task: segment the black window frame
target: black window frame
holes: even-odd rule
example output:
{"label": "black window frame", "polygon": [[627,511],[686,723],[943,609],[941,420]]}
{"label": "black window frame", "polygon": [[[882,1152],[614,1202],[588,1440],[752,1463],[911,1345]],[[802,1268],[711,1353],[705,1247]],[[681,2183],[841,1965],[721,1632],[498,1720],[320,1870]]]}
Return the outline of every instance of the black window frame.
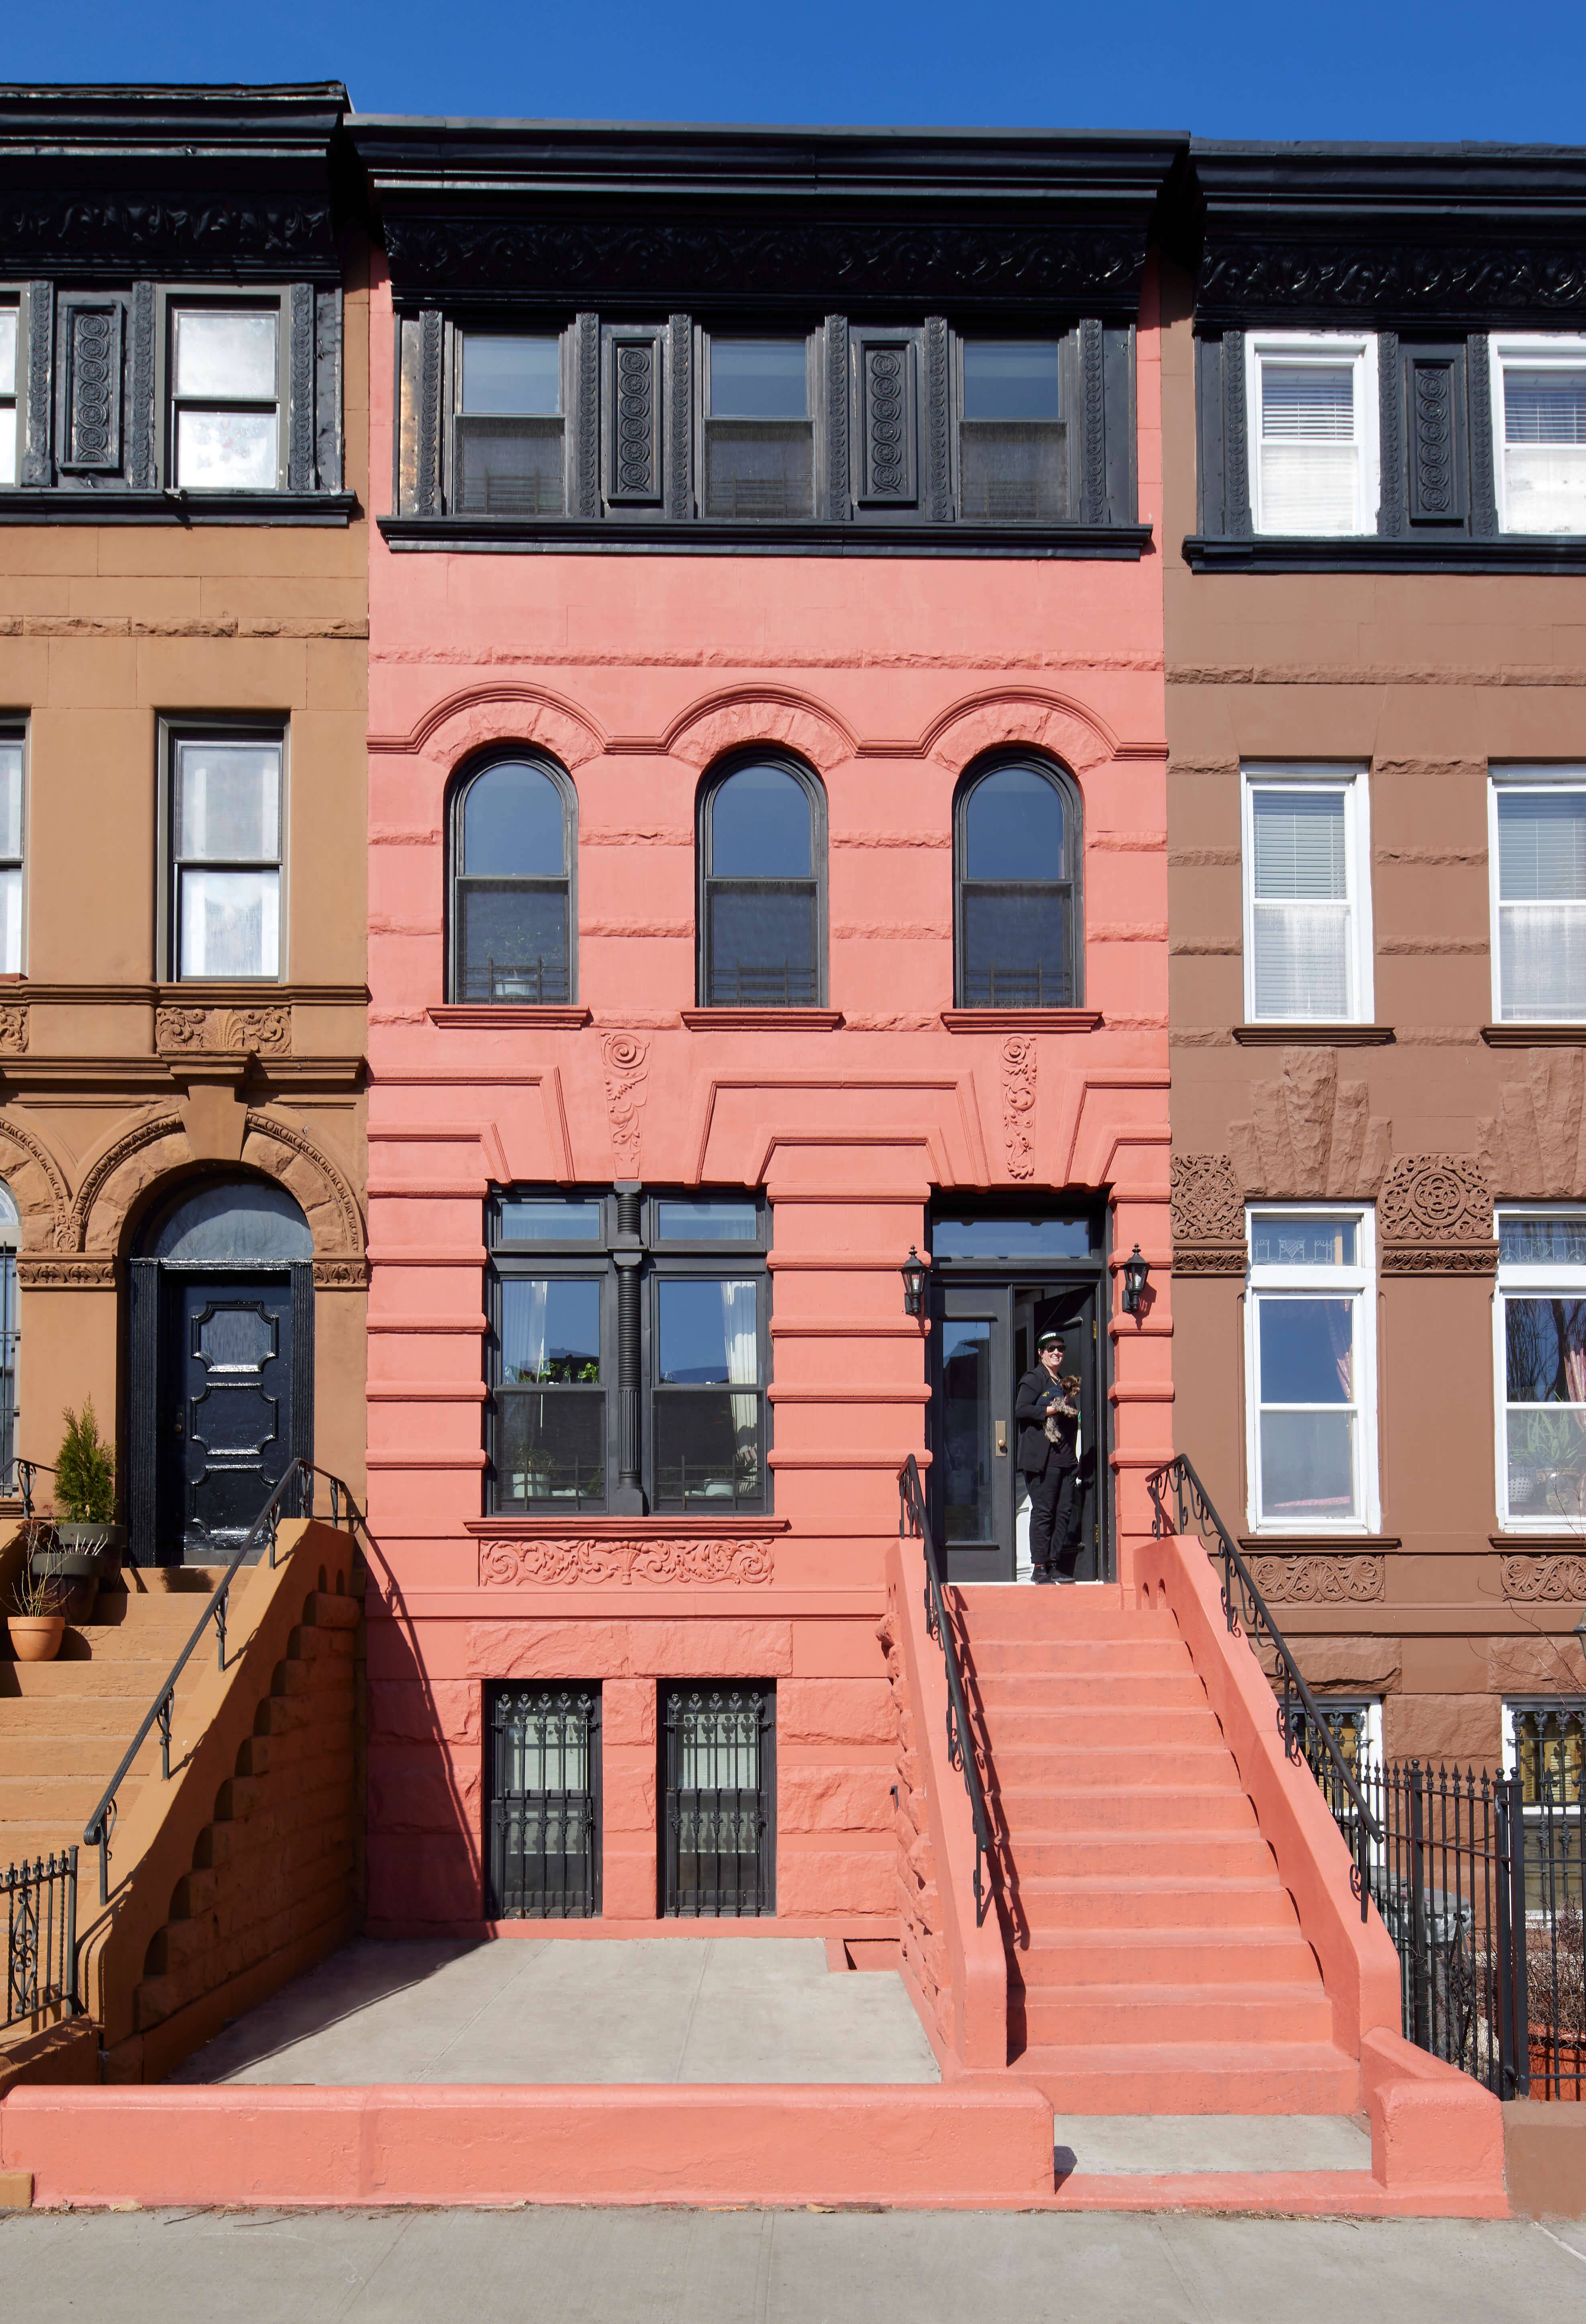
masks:
{"label": "black window frame", "polygon": [[[693,324],[692,476],[693,513],[712,522],[755,531],[772,524],[797,527],[832,514],[827,466],[828,420],[825,406],[825,326],[816,323],[802,329],[789,320],[758,322],[747,319],[724,318]],[[711,353],[715,340],[802,343],[806,351],[806,420],[764,424],[808,427],[811,445],[811,503],[807,516],[724,516],[711,511],[708,503],[708,438],[718,420],[711,409]],[[719,423],[727,427],[756,425],[724,414]]]}
{"label": "black window frame", "polygon": [[[1064,765],[1037,751],[1003,750],[973,762],[961,776],[953,798],[954,992],[955,1008],[991,1008],[1010,1016],[1034,1009],[1084,1007],[1086,945],[1084,933],[1083,798],[1077,780]],[[1065,848],[1072,867],[1067,881],[1018,883],[1033,888],[1069,889],[1069,995],[1066,1001],[1025,1000],[1004,1002],[973,1000],[966,995],[964,899],[966,887],[1005,887],[1010,883],[971,881],[967,874],[967,820],[970,799],[984,779],[1010,770],[1031,770],[1048,780],[1059,796],[1065,816]]]}
{"label": "black window frame", "polygon": [[[695,1503],[685,1511],[695,1518],[769,1517],[773,1514],[771,1370],[772,1210],[762,1188],[740,1186],[576,1187],[528,1183],[493,1189],[486,1203],[484,1473],[482,1505],[485,1515],[583,1517],[622,1508],[624,1407],[620,1285],[625,1276],[637,1288],[632,1364],[637,1376],[638,1480],[645,1513],[678,1515],[660,1502],[656,1481],[654,1397],[659,1383],[658,1284],[677,1279],[755,1281],[759,1385],[725,1392],[757,1397],[760,1493],[752,1508],[732,1500]],[[542,1391],[507,1388],[503,1381],[503,1284],[509,1279],[600,1279],[601,1390],[604,1395],[604,1489],[599,1499],[519,1500],[502,1494],[502,1397]],[[596,1204],[600,1216],[596,1235],[583,1240],[508,1240],[504,1216],[507,1204],[524,1201]],[[659,1234],[662,1202],[730,1201],[753,1205],[754,1234],[741,1240]],[[630,1205],[634,1225],[624,1228],[622,1215]],[[665,1396],[692,1393],[685,1388],[659,1390]]]}
{"label": "black window frame", "polygon": [[[953,394],[952,471],[954,508],[960,521],[982,521],[1017,528],[1073,520],[1080,510],[1083,493],[1080,331],[1072,325],[1039,332],[1011,326],[999,330],[990,319],[982,327],[956,331],[952,335],[952,391]],[[964,355],[966,348],[977,343],[1000,346],[1052,346],[1057,350],[1060,410],[1058,422],[1065,429],[1065,510],[1063,517],[965,516],[963,475],[964,433],[965,427],[1001,424],[968,420],[964,409]]]}
{"label": "black window frame", "polygon": [[0,483],[0,495],[20,488],[27,449],[29,355],[28,339],[29,302],[24,283],[0,279],[0,309],[16,317],[15,368],[13,396],[7,401],[14,415],[15,446],[13,475],[10,483]]}
{"label": "black window frame", "polygon": [[563,312],[551,317],[532,314],[459,314],[447,318],[442,339],[442,424],[439,448],[439,485],[447,510],[482,517],[493,512],[462,510],[459,492],[460,463],[458,423],[469,418],[460,408],[466,372],[466,345],[469,336],[535,337],[556,340],[558,350],[558,393],[562,450],[563,499],[558,512],[534,512],[533,521],[553,525],[572,514],[575,491],[574,438],[576,377],[575,335],[572,320]]}
{"label": "black window frame", "polygon": [[[657,1709],[659,1839],[658,1861],[658,1914],[663,1919],[776,1917],[777,1800],[777,1689],[774,1680],[687,1680],[662,1681]],[[678,1769],[678,1711],[690,1695],[720,1704],[734,1695],[753,1697],[757,1724],[757,1786],[754,1797],[758,1829],[753,1893],[747,1900],[740,1888],[729,1902],[719,1889],[709,1897],[705,1890],[683,1891],[680,1877],[680,1821]],[[696,1789],[694,1798],[710,1796]]]}
{"label": "black window frame", "polygon": [[[159,719],[159,794],[157,839],[161,871],[157,913],[157,976],[199,991],[207,986],[242,984],[266,989],[290,982],[290,717],[234,713],[207,715],[167,715]],[[181,965],[180,880],[183,860],[177,853],[173,807],[179,748],[184,743],[207,742],[272,743],[279,751],[278,853],[275,862],[278,881],[277,969],[251,975],[183,974]],[[253,871],[270,868],[268,858],[216,861],[212,868]]]}
{"label": "black window frame", "polygon": [[[488,1920],[600,1918],[603,1911],[604,1796],[603,1775],[603,1690],[601,1681],[496,1681],[486,1684],[484,1728],[486,1846],[484,1908]],[[549,1798],[581,1797],[587,1803],[585,1848],[586,1876],[583,1889],[583,1909],[569,1909],[573,1893],[564,1879],[558,1911],[545,1895],[539,1912],[522,1904],[513,1912],[505,1907],[508,1801],[535,1797]],[[559,1696],[568,1707],[582,1698],[586,1712],[586,1745],[589,1782],[583,1794],[506,1793],[501,1781],[507,1712],[513,1697],[541,1700],[549,1708]],[[555,1852],[566,1862],[566,1848]]]}
{"label": "black window frame", "polygon": [[[501,744],[467,761],[453,774],[448,788],[447,810],[445,997],[447,1004],[512,1009],[577,1006],[578,984],[578,798],[576,783],[556,760],[537,746]],[[540,891],[565,890],[567,919],[566,993],[553,1000],[497,999],[493,993],[482,1000],[463,992],[461,889],[470,884]],[[561,798],[563,872],[559,879],[536,875],[499,875],[465,870],[464,820],[466,799],[478,781],[503,767],[527,766],[548,777]]]}
{"label": "black window frame", "polygon": [[[272,408],[275,420],[276,479],[272,486],[253,485],[235,489],[246,493],[284,493],[289,490],[291,380],[293,373],[293,294],[290,283],[254,286],[161,285],[156,291],[156,404],[160,417],[155,447],[154,483],[201,502],[223,504],[236,495],[234,488],[182,484],[178,469],[177,425],[180,404],[189,401],[209,408],[244,410]],[[254,313],[271,312],[276,317],[276,375],[273,405],[267,408],[260,398],[178,398],[175,349],[178,314],[188,310]]]}
{"label": "black window frame", "polygon": [[[734,752],[711,768],[699,784],[696,810],[696,1005],[701,1009],[825,1009],[829,1005],[828,880],[828,838],[825,789],[820,776],[802,760],[780,748],[750,748]],[[808,880],[727,881],[752,888],[813,889],[815,992],[809,999],[751,1001],[712,999],[711,896],[719,881],[712,867],[715,801],[735,776],[762,765],[792,777],[805,791],[810,806],[811,873]]]}

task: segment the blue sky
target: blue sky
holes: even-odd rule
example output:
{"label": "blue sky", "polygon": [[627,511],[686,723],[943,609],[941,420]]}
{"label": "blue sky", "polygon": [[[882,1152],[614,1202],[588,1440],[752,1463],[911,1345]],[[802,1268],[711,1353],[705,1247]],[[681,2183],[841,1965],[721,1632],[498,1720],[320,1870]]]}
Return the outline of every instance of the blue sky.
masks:
{"label": "blue sky", "polygon": [[1497,11],[1471,0],[1381,0],[1287,10],[1227,0],[1146,0],[1081,9],[1030,0],[803,0],[803,5],[605,0],[596,6],[493,0],[272,0],[252,8],[207,0],[158,0],[151,12],[84,0],[69,10],[11,8],[0,51],[0,73],[13,81],[346,81],[359,110],[564,118],[1182,128],[1209,136],[1586,142],[1586,8],[1581,0],[1517,0]]}

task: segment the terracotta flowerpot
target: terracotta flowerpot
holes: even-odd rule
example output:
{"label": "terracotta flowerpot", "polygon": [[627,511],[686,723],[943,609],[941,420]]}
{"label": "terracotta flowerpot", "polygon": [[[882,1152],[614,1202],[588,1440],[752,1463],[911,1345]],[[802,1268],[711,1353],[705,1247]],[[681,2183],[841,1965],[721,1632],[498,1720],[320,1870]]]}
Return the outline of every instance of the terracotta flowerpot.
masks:
{"label": "terracotta flowerpot", "polygon": [[18,1662],[39,1663],[53,1660],[59,1653],[66,1628],[65,1614],[57,1613],[44,1616],[23,1616],[14,1614],[7,1618],[7,1626],[14,1655]]}
{"label": "terracotta flowerpot", "polygon": [[[1535,2100],[1586,2099],[1586,2038],[1562,2036],[1555,2042],[1549,2030],[1532,2026],[1529,2033],[1530,2096]],[[1558,2076],[1556,2089],[1552,2077]]]}

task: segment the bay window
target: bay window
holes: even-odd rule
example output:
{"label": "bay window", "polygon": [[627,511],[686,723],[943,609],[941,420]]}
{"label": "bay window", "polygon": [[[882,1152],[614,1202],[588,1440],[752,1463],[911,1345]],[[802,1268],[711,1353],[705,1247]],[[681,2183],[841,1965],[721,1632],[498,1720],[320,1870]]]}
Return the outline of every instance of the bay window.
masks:
{"label": "bay window", "polygon": [[1375,1530],[1379,1520],[1376,1449],[1373,1219],[1369,1209],[1252,1207],[1247,1221],[1249,1253],[1246,1333],[1250,1523],[1261,1531]]}

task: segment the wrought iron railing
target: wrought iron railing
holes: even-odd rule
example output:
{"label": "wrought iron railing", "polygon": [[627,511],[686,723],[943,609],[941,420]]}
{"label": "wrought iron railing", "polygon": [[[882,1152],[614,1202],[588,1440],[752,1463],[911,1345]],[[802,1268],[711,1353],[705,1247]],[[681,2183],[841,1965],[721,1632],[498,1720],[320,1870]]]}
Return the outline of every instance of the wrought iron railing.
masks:
{"label": "wrought iron railing", "polygon": [[1264,1649],[1272,1661],[1277,1728],[1289,1757],[1297,1764],[1306,1764],[1308,1737],[1327,1765],[1329,1780],[1348,1805],[1351,1821],[1339,1824],[1351,1849],[1351,1885],[1365,1922],[1369,1907],[1368,1879],[1370,1847],[1381,1844],[1382,1833],[1343,1755],[1244,1560],[1187,1457],[1182,1455],[1147,1474],[1147,1484],[1153,1506],[1153,1535],[1198,1533],[1212,1555],[1222,1561],[1222,1600],[1228,1628],[1234,1637],[1244,1635],[1259,1655]]}
{"label": "wrought iron railing", "polygon": [[363,1524],[362,1516],[344,1481],[300,1457],[290,1463],[217,1584],[189,1638],[163,1681],[120,1764],[84,1829],[84,1843],[98,1849],[100,1904],[108,1902],[109,1844],[115,1822],[117,1794],[148,1736],[158,1727],[161,1741],[161,1779],[170,1780],[171,1725],[177,1683],[212,1621],[216,1625],[219,1671],[226,1668],[226,1619],[230,1589],[239,1570],[267,1539],[269,1565],[275,1568],[279,1522],[282,1517],[313,1517],[314,1479],[324,1476],[329,1488],[331,1525],[340,1527],[345,1506],[349,1531]]}
{"label": "wrought iron railing", "polygon": [[52,1465],[32,1460],[19,1458],[14,1462],[24,1518],[31,1520],[34,1515],[33,1503],[34,1479],[39,1472],[54,1476],[57,1472]]}
{"label": "wrought iron railing", "polygon": [[5,2026],[33,2019],[49,2007],[64,2006],[68,2014],[76,2015],[76,1913],[78,1849],[74,1846],[57,1854],[0,1869],[0,1895],[5,1900],[7,1924],[5,2009]]}
{"label": "wrought iron railing", "polygon": [[960,1770],[969,1799],[976,1844],[973,1886],[977,1926],[984,1923],[991,1899],[984,1871],[992,1849],[991,1822],[975,1754],[960,1667],[958,1643],[947,1617],[944,1598],[945,1578],[915,1455],[909,1454],[899,1473],[900,1503],[899,1536],[921,1541],[927,1573],[924,1598],[927,1631],[942,1648],[947,1679],[946,1738],[949,1764]]}

